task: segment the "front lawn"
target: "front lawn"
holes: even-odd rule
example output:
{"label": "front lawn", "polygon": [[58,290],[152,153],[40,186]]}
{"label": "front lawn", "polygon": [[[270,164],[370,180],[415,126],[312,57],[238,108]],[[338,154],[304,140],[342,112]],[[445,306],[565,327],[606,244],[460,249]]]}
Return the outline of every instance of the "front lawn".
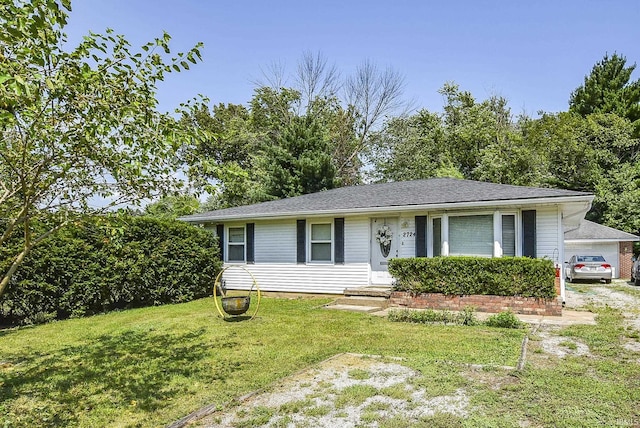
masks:
{"label": "front lawn", "polygon": [[320,307],[327,299],[264,299],[258,317],[253,321],[227,322],[217,317],[211,297],[184,304],[141,309],[58,322],[36,327],[0,331],[0,426],[22,427],[73,426],[160,426],[168,424],[205,405],[213,403],[223,406],[233,398],[266,386],[281,378],[338,353],[347,352],[405,357],[406,364],[450,383],[458,363],[516,366],[524,331],[469,327],[405,324],[363,314],[325,310]]}

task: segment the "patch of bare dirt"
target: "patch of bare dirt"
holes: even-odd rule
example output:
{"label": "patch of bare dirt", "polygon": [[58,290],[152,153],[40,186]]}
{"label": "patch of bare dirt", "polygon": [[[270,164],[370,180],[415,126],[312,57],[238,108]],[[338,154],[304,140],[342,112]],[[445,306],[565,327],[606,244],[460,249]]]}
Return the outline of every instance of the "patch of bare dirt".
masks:
{"label": "patch of bare dirt", "polygon": [[404,421],[417,422],[420,418],[438,413],[448,413],[458,416],[466,416],[470,400],[463,389],[458,389],[454,394],[432,397],[424,389],[415,387],[411,381],[419,377],[420,373],[403,365],[399,362],[354,354],[341,354],[322,363],[318,366],[304,371],[281,382],[268,391],[253,395],[229,410],[211,415],[199,423],[200,427],[228,427],[245,426],[274,427],[297,426],[322,427],[377,427],[377,420],[401,416]]}

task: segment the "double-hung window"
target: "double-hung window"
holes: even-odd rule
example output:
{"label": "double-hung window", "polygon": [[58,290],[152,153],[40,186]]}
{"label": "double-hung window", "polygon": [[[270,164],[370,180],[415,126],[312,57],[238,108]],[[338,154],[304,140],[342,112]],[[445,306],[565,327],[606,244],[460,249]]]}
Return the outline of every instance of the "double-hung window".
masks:
{"label": "double-hung window", "polygon": [[432,256],[437,257],[442,255],[441,249],[442,247],[442,217],[436,217],[432,219]]}
{"label": "double-hung window", "polygon": [[501,219],[502,227],[502,243],[501,241],[502,248],[502,252],[503,256],[516,256],[516,218],[515,214],[504,214]]}
{"label": "double-hung window", "polygon": [[245,262],[245,227],[229,227],[228,232],[228,245],[227,260],[230,262]]}
{"label": "double-hung window", "polygon": [[316,223],[310,225],[310,262],[332,262],[332,223]]}

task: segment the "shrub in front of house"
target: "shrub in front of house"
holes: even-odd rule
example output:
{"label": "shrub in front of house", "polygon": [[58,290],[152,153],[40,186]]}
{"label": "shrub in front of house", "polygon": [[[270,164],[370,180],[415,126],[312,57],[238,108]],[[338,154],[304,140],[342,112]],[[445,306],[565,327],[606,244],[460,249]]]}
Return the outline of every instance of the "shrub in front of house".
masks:
{"label": "shrub in front of house", "polygon": [[425,293],[441,293],[447,295],[489,295],[552,298],[556,296],[554,281],[555,273],[552,262],[547,259],[535,259],[523,257],[482,258],[480,257],[448,257],[420,258],[404,258],[392,259],[389,263],[389,271],[396,280],[394,290],[408,292],[414,295]]}
{"label": "shrub in front of house", "polygon": [[113,310],[184,302],[209,295],[215,277],[221,267],[216,239],[209,231],[174,220],[165,220],[135,216],[95,217],[67,227],[45,241],[33,250],[11,280],[7,292],[0,300],[0,324],[29,324],[94,314]]}
{"label": "shrub in front of house", "polygon": [[433,310],[429,309],[421,310],[399,309],[391,309],[388,313],[388,320],[395,322],[402,322],[424,324],[441,323],[446,325],[451,324],[471,326],[480,324],[477,318],[473,307],[468,306],[459,312],[453,312],[445,310]]}
{"label": "shrub in front of house", "polygon": [[492,327],[517,329],[524,328],[525,324],[513,313],[509,311],[504,311],[497,314],[491,316],[485,321],[485,325]]}

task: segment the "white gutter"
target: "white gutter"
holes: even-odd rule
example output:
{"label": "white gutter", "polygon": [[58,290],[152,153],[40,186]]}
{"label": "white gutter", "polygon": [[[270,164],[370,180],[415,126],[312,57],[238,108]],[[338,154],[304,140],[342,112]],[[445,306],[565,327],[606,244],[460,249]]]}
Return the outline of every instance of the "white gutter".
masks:
{"label": "white gutter", "polygon": [[305,217],[319,217],[324,216],[368,214],[381,214],[393,212],[422,211],[447,210],[484,207],[492,207],[541,205],[571,203],[585,203],[588,210],[594,195],[581,195],[579,196],[552,197],[529,199],[521,199],[486,201],[480,201],[452,203],[409,205],[382,207],[349,208],[345,209],[301,211],[284,213],[246,214],[242,214],[219,217],[212,216],[193,216],[178,219],[191,223],[197,223],[219,221],[228,221],[248,219],[285,219]]}
{"label": "white gutter", "polygon": [[603,239],[578,239],[564,240],[565,243],[575,244],[588,243],[608,243],[619,242],[640,241],[640,237],[636,237],[632,239],[615,239],[611,238]]}

